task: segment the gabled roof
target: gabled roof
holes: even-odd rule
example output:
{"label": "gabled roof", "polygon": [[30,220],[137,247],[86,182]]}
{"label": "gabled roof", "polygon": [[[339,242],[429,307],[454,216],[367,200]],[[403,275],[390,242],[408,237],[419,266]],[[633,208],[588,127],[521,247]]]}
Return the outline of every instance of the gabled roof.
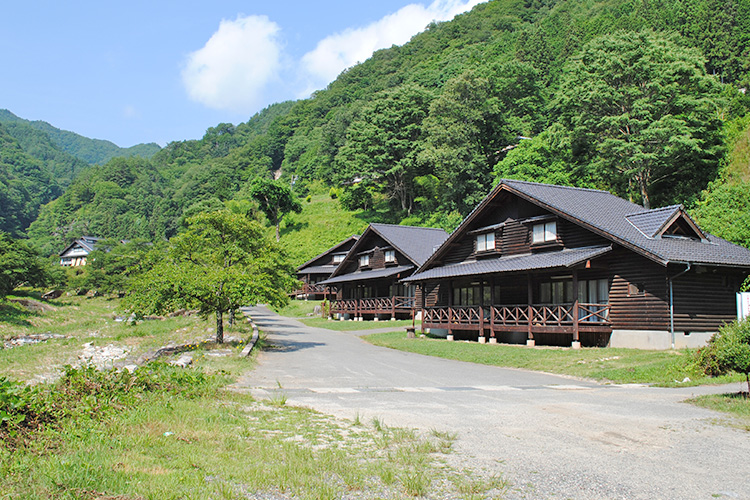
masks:
{"label": "gabled roof", "polygon": [[65,249],[58,254],[62,256],[66,253],[71,249],[77,245],[81,247],[89,253],[94,251],[97,242],[103,238],[84,236],[74,241],[69,245]]}
{"label": "gabled roof", "polygon": [[[365,249],[364,244],[368,239],[368,235],[372,233],[379,236],[408,259],[415,268],[421,266],[444,241],[448,238],[448,234],[442,229],[375,223],[371,223],[363,233],[347,255],[345,261]],[[341,275],[345,266],[341,265],[332,274],[331,278]]]}
{"label": "gabled roof", "polygon": [[[508,192],[545,209],[561,218],[569,220],[611,241],[638,253],[664,266],[673,263],[686,263],[750,268],[750,251],[742,246],[735,245],[715,236],[701,232],[680,206],[649,210],[604,191],[511,180],[502,180],[492,191],[464,220],[445,243],[417,272],[427,270],[448,248],[450,243],[462,237],[466,229],[499,193]],[[678,219],[694,227],[704,239],[669,237],[661,234]]]}
{"label": "gabled roof", "polygon": [[[326,256],[326,255],[338,253],[337,250],[349,243],[358,239],[360,235],[353,235],[348,238],[325,251],[309,260],[297,268],[297,272],[306,272],[313,273],[317,272],[306,268],[314,262],[322,257]],[[336,266],[314,266],[317,267],[332,267],[331,272]]]}

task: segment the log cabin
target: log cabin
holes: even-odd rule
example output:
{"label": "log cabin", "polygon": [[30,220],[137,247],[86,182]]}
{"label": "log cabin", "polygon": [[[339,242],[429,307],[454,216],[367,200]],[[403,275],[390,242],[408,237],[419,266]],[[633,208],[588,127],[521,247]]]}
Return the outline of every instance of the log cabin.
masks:
{"label": "log cabin", "polygon": [[298,267],[296,273],[298,278],[302,283],[302,287],[291,294],[294,298],[315,299],[325,299],[330,289],[324,285],[318,284],[322,281],[329,278],[343,260],[360,235],[353,235]]}
{"label": "log cabin", "polygon": [[661,349],[702,346],[721,325],[736,319],[736,294],[750,270],[750,251],[701,230],[680,205],[649,210],[604,191],[542,184],[503,179],[436,251],[403,284],[417,285],[423,329],[453,339],[566,346],[604,346]]}
{"label": "log cabin", "polygon": [[335,300],[331,301],[330,314],[341,319],[381,319],[412,318],[416,304],[415,287],[410,284],[404,284],[399,281],[409,276],[446,240],[448,234],[441,229],[373,223],[367,227],[330,278],[318,284],[334,287],[336,291]]}

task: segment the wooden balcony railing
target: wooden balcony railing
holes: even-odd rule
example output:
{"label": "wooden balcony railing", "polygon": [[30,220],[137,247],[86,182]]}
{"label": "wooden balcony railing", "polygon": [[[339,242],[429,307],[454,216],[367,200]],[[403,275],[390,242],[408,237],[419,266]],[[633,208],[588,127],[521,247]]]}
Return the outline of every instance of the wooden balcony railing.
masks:
{"label": "wooden balcony railing", "polygon": [[358,317],[364,314],[380,315],[381,314],[390,314],[395,317],[395,313],[409,313],[415,308],[415,301],[414,297],[408,297],[397,296],[393,297],[380,297],[357,299],[336,300],[331,302],[331,314],[351,314]]}
{"label": "wooden balcony railing", "polygon": [[[537,304],[535,305],[496,305],[487,307],[473,306],[432,307],[423,309],[423,326],[431,328],[460,329],[474,330],[488,328],[495,330],[527,329],[531,319],[531,328],[551,328],[570,332],[575,326],[576,304]],[[601,304],[579,303],[577,307],[578,325],[584,327],[609,326],[609,304]]]}
{"label": "wooden balcony railing", "polygon": [[305,295],[324,295],[331,292],[330,288],[326,287],[325,285],[313,284],[309,284],[305,283],[301,288],[294,291],[290,294],[294,296]]}

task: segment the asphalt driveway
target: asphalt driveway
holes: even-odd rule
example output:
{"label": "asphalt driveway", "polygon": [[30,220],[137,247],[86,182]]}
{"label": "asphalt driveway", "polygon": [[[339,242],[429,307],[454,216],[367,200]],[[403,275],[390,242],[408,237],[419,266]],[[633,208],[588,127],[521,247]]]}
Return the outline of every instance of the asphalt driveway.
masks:
{"label": "asphalt driveway", "polygon": [[459,435],[451,461],[492,473],[503,473],[515,486],[507,498],[640,499],[700,499],[725,498],[750,499],[750,433],[716,424],[724,415],[680,402],[697,393],[739,391],[739,386],[668,389],[633,386],[606,385],[523,370],[497,368],[400,352],[370,345],[353,333],[313,328],[275,314],[262,306],[247,311],[277,348],[259,354],[259,367],[243,376],[237,385],[261,399],[283,391],[288,404],[305,406],[343,418],[379,419],[388,425],[452,431]]}

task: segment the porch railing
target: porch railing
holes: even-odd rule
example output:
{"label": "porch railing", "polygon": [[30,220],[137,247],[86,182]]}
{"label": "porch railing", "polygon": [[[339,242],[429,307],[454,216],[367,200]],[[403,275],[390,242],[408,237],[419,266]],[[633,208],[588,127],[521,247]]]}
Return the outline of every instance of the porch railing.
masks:
{"label": "porch railing", "polygon": [[324,294],[330,292],[330,289],[324,285],[314,284],[310,284],[304,283],[302,288],[298,289],[291,293],[291,295],[295,295]]}
{"label": "porch railing", "polygon": [[380,297],[356,299],[335,300],[331,302],[331,313],[348,314],[352,314],[356,316],[363,314],[389,314],[394,315],[398,312],[399,313],[411,312],[416,306],[414,297],[395,296],[393,297]]}
{"label": "porch railing", "polygon": [[[479,326],[486,327],[528,327],[530,322],[533,327],[573,327],[575,323],[575,304],[535,304],[533,305],[498,305],[481,307],[477,306],[456,306],[428,307],[423,310],[423,324],[427,326],[447,328],[454,328],[467,327],[473,329]],[[578,324],[584,326],[603,325],[609,325],[609,304],[579,303],[577,308]]]}

